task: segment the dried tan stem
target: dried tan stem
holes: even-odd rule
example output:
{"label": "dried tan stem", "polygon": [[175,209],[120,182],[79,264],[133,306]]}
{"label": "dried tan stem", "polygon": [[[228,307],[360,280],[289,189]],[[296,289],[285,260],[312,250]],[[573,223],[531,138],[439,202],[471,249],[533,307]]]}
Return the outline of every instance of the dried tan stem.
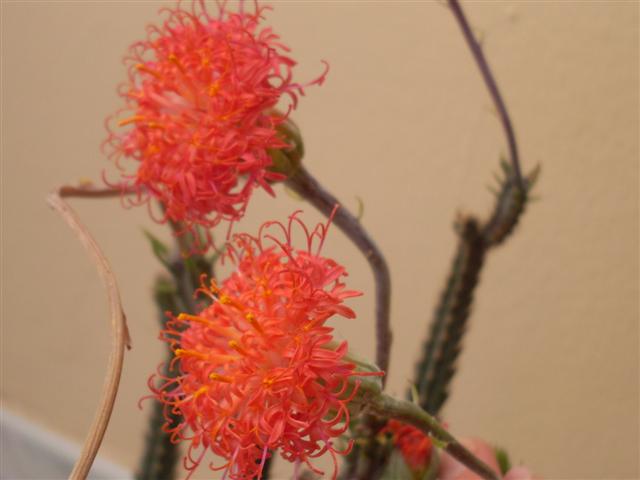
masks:
{"label": "dried tan stem", "polygon": [[72,196],[83,197],[107,197],[121,194],[121,190],[113,189],[105,189],[62,187],[47,197],[47,202],[63,219],[88,251],[96,266],[107,291],[111,324],[112,346],[108,362],[107,371],[103,386],[103,391],[98,409],[84,443],[81,454],[72,471],[69,478],[75,480],[82,480],[87,477],[101,444],[113,409],[121,375],[125,347],[130,349],[130,338],[116,280],[108,261],[95,240],[77,214],[63,198]]}

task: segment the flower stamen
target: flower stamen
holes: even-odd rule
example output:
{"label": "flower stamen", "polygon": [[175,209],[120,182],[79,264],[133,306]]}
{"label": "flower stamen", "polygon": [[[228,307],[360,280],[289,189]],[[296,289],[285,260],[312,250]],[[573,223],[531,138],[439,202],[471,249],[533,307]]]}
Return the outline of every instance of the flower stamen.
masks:
{"label": "flower stamen", "polygon": [[233,379],[231,377],[222,375],[216,373],[212,373],[209,375],[209,379],[212,380],[221,382],[226,383],[233,383]]}
{"label": "flower stamen", "polygon": [[185,313],[180,313],[177,318],[178,321],[187,323],[192,322],[199,323],[205,325],[213,332],[223,337],[234,339],[238,339],[239,337],[238,333],[231,329],[218,325],[211,321],[201,316],[193,315]]}
{"label": "flower stamen", "polygon": [[246,307],[242,304],[236,300],[232,298],[226,294],[222,294],[219,298],[219,302],[224,305],[229,305],[241,311],[246,310]]}
{"label": "flower stamen", "polygon": [[146,120],[147,119],[143,116],[139,115],[135,115],[122,120],[118,121],[118,126],[126,126],[126,125]]}
{"label": "flower stamen", "polygon": [[208,356],[200,352],[194,350],[190,350],[179,348],[174,351],[174,355],[179,358],[190,357],[194,357],[203,360],[207,360]]}
{"label": "flower stamen", "polygon": [[246,349],[243,348],[238,341],[234,340],[230,340],[228,343],[229,347],[233,349],[239,353],[244,356],[248,356],[249,354]]}
{"label": "flower stamen", "polygon": [[178,58],[175,54],[171,53],[168,57],[168,60],[176,66],[182,74],[185,74],[185,70]]}
{"label": "flower stamen", "polygon": [[264,335],[264,331],[256,318],[255,314],[251,312],[248,312],[245,316],[245,318],[253,328],[261,334]]}
{"label": "flower stamen", "polygon": [[158,79],[162,79],[162,77],[160,73],[152,69],[141,63],[138,63],[135,67],[136,69],[140,71],[151,75]]}

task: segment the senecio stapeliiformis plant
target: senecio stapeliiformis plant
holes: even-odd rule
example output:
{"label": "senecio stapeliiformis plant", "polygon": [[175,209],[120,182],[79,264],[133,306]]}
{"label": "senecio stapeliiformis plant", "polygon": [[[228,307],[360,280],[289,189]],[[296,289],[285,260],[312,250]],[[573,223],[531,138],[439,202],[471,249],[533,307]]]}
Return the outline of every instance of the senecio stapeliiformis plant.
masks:
{"label": "senecio stapeliiformis plant", "polygon": [[[490,467],[464,447],[435,419],[447,396],[480,271],[489,249],[502,243],[519,221],[538,171],[522,178],[511,122],[482,53],[456,0],[448,0],[482,73],[505,128],[510,153],[493,214],[485,223],[470,215],[457,222],[460,245],[406,401],[383,393],[391,346],[389,270],[384,257],[358,220],[310,174],[303,162],[304,148],[300,131],[290,117],[306,87],[323,84],[329,68],[304,85],[293,81],[295,63],[282,39],[263,24],[268,7],[240,2],[237,9],[228,8],[225,1],[209,8],[203,0],[197,0],[162,9],[164,22],[147,27],[146,39],[133,43],[125,59],[129,79],[118,90],[125,104],[108,118],[104,151],[117,168],[118,180],[105,180],[107,187],[61,187],[48,199],[91,252],[108,289],[114,341],[103,400],[72,477],[85,479],[102,440],[115,400],[128,333],[115,279],[105,256],[63,197],[121,197],[127,206],[146,205],[155,220],[171,227],[176,245],[169,247],[148,234],[154,252],[167,271],[156,280],[154,296],[163,320],[160,337],[167,345],[167,360],[149,380],[150,400],[154,403],[138,479],[174,479],[178,457],[177,443],[187,443],[183,475],[189,477],[204,465],[230,479],[267,479],[274,454],[294,464],[294,478],[323,475],[314,460],[326,454],[333,460],[332,478],[371,480],[381,478],[433,479],[440,475],[438,448],[443,450],[482,478],[497,479],[495,456]],[[346,287],[347,268],[325,255],[322,247],[331,224],[339,228],[364,254],[374,273],[376,313],[376,362],[357,359],[346,342],[336,343],[328,322],[340,317],[354,320],[356,314],[344,301],[362,294]],[[253,191],[259,187],[274,195],[273,182],[283,181],[328,218],[327,222],[308,229],[297,211],[283,223],[268,219],[255,235],[233,232],[233,224],[243,217]],[[221,259],[235,268],[224,280],[215,279],[214,264]],[[222,227],[225,245],[215,244],[213,231]],[[294,245],[295,230],[302,232],[305,243]],[[215,454],[217,461],[204,461],[207,453]],[[338,456],[347,457],[342,468]]]}

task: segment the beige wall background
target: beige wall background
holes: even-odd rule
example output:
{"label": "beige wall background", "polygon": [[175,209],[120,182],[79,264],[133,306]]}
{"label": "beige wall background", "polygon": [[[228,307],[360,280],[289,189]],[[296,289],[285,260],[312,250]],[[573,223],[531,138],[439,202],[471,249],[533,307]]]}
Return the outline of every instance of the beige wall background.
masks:
{"label": "beige wall background", "polygon": [[[546,479],[639,478],[638,259],[638,88],[638,3],[618,1],[466,1],[467,13],[483,42],[515,122],[525,170],[542,163],[537,202],[532,204],[514,238],[488,257],[446,417],[454,434],[480,436],[508,448],[515,462],[525,462]],[[320,59],[328,59],[332,69],[324,87],[310,88],[293,117],[301,125],[307,146],[306,164],[346,205],[356,209],[358,196],[365,203],[364,223],[386,253],[393,273],[393,326],[395,338],[388,390],[403,394],[455,248],[452,220],[459,210],[487,214],[494,198],[486,190],[506,146],[487,94],[451,14],[439,2],[294,2],[277,2],[268,19],[299,59],[298,80],[311,79],[321,71]],[[114,87],[125,78],[120,60],[128,45],[142,35],[145,24],[158,20],[156,2],[4,1],[2,13],[2,404],[78,442],[83,438],[99,397],[109,345],[105,296],[94,268],[66,226],[44,205],[45,194],[55,186],[85,178],[97,179],[109,165],[98,149],[105,135],[102,119],[120,105]],[[120,282],[135,348],[128,353],[119,397],[102,452],[106,457],[133,469],[141,451],[145,417],[135,404],[146,392],[146,380],[161,357],[156,316],[150,297],[151,281],[159,269],[142,235],[142,227],[167,236],[141,209],[124,211],[117,200],[73,200],[75,206],[106,251]],[[352,303],[360,317],[334,325],[360,355],[372,356],[373,284],[366,263],[335,229],[324,251],[350,267],[352,286],[368,293]],[[266,218],[281,218],[301,207],[310,223],[321,217],[278,187],[276,199],[257,194],[240,229],[252,229]]]}

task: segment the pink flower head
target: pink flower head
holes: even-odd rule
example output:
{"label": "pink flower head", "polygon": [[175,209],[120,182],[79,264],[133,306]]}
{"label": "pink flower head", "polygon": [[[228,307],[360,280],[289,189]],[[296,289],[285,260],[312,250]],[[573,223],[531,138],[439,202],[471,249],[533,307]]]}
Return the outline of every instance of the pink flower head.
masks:
{"label": "pink flower head", "polygon": [[[168,419],[164,429],[173,433],[173,439],[191,441],[185,467],[193,472],[208,449],[226,460],[221,467],[234,479],[260,478],[265,459],[272,451],[279,450],[283,458],[296,463],[304,462],[314,471],[321,473],[310,461],[328,451],[334,460],[334,479],[337,474],[336,453],[346,454],[352,446],[347,442],[340,451],[335,439],[346,431],[349,421],[348,403],[356,393],[358,382],[348,382],[351,376],[373,374],[356,372],[354,364],[346,360],[347,343],[333,344],[332,329],[325,323],[335,315],[354,319],[355,313],[343,304],[344,300],[362,294],[346,288],[343,279],[347,274],[343,266],[319,254],[329,225],[320,224],[310,233],[295,213],[291,216],[287,225],[271,222],[264,224],[256,237],[245,234],[234,235],[227,256],[236,266],[235,272],[220,284],[202,285],[199,290],[213,302],[196,315],[181,314],[169,321],[162,337],[172,345],[175,356],[171,366],[180,368],[176,379],[165,378],[159,387],[154,386],[156,375],[151,378],[150,385],[156,397],[165,404],[167,413],[178,412],[183,420],[177,426]],[[292,245],[292,233],[296,224],[306,234],[306,249],[295,249]]]}
{"label": "pink flower head", "polygon": [[[129,79],[119,90],[126,104],[114,117],[118,128],[107,127],[110,133],[103,148],[121,171],[122,179],[118,186],[138,193],[136,203],[148,203],[151,198],[159,199],[165,216],[160,221],[170,220],[211,227],[223,220],[235,221],[242,217],[253,189],[258,186],[273,194],[268,182],[284,178],[268,170],[272,163],[268,150],[290,147],[276,131],[297,103],[298,95],[304,94],[303,85],[292,82],[292,70],[296,62],[287,55],[288,49],[270,28],[259,26],[266,8],[256,4],[253,12],[244,11],[241,1],[238,13],[227,12],[224,1],[219,5],[217,15],[208,13],[203,0],[193,1],[189,10],[181,6],[163,9],[169,16],[161,26],[149,25],[147,39],[133,44],[125,61],[128,66]],[[274,109],[284,95],[286,114],[277,113]],[[307,85],[323,83],[326,72]]]}
{"label": "pink flower head", "polygon": [[422,472],[428,465],[431,457],[432,447],[431,439],[423,432],[415,427],[396,420],[389,420],[382,433],[390,433],[393,444],[399,450],[407,465],[411,470]]}

